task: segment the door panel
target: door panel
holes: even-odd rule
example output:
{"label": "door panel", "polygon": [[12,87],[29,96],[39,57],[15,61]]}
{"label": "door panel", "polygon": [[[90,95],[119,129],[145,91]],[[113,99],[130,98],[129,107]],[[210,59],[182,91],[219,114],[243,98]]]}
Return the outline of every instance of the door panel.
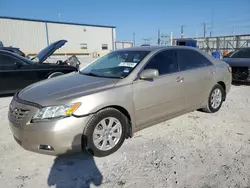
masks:
{"label": "door panel", "polygon": [[14,64],[19,60],[3,52],[1,53],[0,54],[0,94],[9,93],[13,93],[17,91],[18,86],[22,81],[17,73],[18,73],[19,69],[19,67]]}
{"label": "door panel", "polygon": [[[0,94],[7,93],[13,93],[22,89],[29,85],[42,80],[47,79],[50,74],[56,72],[68,73],[73,71],[75,70],[71,67],[55,65],[56,64],[29,64],[24,61],[26,60],[21,59],[6,52],[1,52],[0,55]],[[18,62],[20,66],[15,64]]]}
{"label": "door panel", "polygon": [[184,78],[183,85],[185,92],[185,103],[186,109],[195,109],[203,107],[207,100],[210,92],[214,84],[214,75],[215,71],[214,66],[205,56],[198,51],[194,49],[178,49],[177,52],[178,61],[180,68],[180,69],[183,74]]}
{"label": "door panel", "polygon": [[21,81],[20,79],[17,79],[17,73],[18,69],[15,65],[13,66],[0,66],[0,94],[8,93],[12,93],[17,91],[17,88],[19,84]]}
{"label": "door panel", "polygon": [[198,69],[188,70],[184,72],[183,71],[184,78],[183,85],[185,92],[185,103],[186,109],[201,108],[205,104],[211,90],[213,86],[213,74],[211,70],[213,70],[213,66],[209,66],[209,67],[200,68]]}
{"label": "door panel", "polygon": [[49,73],[49,69],[45,66],[46,67],[42,67],[42,65],[39,65],[36,64],[32,65],[25,65],[21,67],[19,73],[20,77],[22,77],[23,83],[20,87],[21,88],[23,88],[36,82],[43,80],[47,78]]}
{"label": "door panel", "polygon": [[57,65],[43,64],[36,64],[32,65],[25,65],[20,68],[20,72],[19,73],[23,80],[23,84],[22,84],[21,88],[23,88],[29,85],[42,80],[47,79],[49,75],[55,72],[59,72],[66,73],[70,72],[68,68],[63,68]]}
{"label": "door panel", "polygon": [[174,74],[162,76],[157,78],[152,81],[137,80],[133,84],[134,99],[135,111],[136,121],[136,125],[139,126],[143,125],[161,118],[184,110],[184,95],[182,95],[181,90],[182,83],[175,80],[179,77],[181,73],[174,73]]}
{"label": "door panel", "polygon": [[133,83],[134,95],[134,100],[136,121],[137,126],[142,126],[152,122],[156,121],[165,117],[184,110],[185,107],[184,102],[184,94],[182,86],[182,76],[179,70],[177,59],[177,55],[175,50],[170,49],[168,50],[162,50],[154,55],[146,65],[143,69],[153,69],[158,70],[160,76],[151,80],[152,81],[144,80],[137,80]]}

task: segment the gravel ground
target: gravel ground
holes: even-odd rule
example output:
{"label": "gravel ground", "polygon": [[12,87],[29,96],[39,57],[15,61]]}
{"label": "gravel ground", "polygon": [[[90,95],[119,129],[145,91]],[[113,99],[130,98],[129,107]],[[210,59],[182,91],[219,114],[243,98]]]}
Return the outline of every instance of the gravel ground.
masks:
{"label": "gravel ground", "polygon": [[208,114],[200,112],[193,112],[174,119],[143,130],[135,134],[134,138],[126,140],[123,146],[115,153],[104,158],[94,158],[86,154],[79,154],[74,156],[62,157],[57,157],[42,155],[23,150],[14,140],[8,126],[7,115],[8,104],[10,103],[11,97],[0,97],[0,186],[5,188],[22,187],[32,188],[37,187],[54,187],[58,188],[81,187],[127,187],[133,188],[154,187],[159,188],[163,187],[200,188],[220,188],[229,187],[236,188],[241,187],[245,188],[250,187],[250,121],[249,117],[250,107],[250,90],[249,86],[241,85],[239,86],[233,86],[228,96],[227,100],[220,111],[214,114]]}

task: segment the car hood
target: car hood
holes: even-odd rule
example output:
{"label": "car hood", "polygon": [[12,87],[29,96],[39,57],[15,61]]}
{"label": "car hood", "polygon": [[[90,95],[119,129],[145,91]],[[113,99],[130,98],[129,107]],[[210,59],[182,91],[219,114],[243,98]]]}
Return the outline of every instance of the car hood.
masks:
{"label": "car hood", "polygon": [[224,61],[230,65],[232,67],[250,67],[250,58],[224,58],[223,61]]}
{"label": "car hood", "polygon": [[61,40],[57,41],[53,43],[52,43],[48,46],[39,52],[32,60],[38,63],[42,63],[50,56],[58,49],[62,47],[67,41],[65,40]]}
{"label": "car hood", "polygon": [[18,93],[18,98],[27,101],[39,104],[39,105],[44,106],[56,105],[63,104],[69,100],[96,92],[101,91],[105,89],[111,88],[120,80],[118,79],[105,78],[83,75],[78,72],[75,73],[71,73],[53,78],[38,82],[27,87],[22,90]]}

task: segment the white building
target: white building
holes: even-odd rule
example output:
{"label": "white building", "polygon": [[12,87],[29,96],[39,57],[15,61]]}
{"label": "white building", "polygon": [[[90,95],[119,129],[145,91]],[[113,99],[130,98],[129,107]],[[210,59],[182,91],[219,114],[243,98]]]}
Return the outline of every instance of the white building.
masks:
{"label": "white building", "polygon": [[114,50],[115,46],[116,34],[116,27],[112,26],[95,25],[85,24],[71,23],[51,21],[28,19],[17,18],[7,17],[0,17],[0,39],[4,46],[9,46],[18,47],[27,54],[35,54],[48,45],[53,42],[59,40],[64,39],[68,41],[62,48],[57,51],[58,54],[88,54],[96,52],[99,53],[104,53],[108,51]]}

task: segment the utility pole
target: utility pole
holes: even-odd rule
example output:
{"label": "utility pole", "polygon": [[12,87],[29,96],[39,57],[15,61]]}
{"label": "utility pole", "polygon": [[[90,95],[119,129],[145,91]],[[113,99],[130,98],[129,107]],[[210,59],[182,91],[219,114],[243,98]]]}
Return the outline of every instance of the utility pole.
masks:
{"label": "utility pole", "polygon": [[235,35],[235,26],[233,26],[233,35]]}
{"label": "utility pole", "polygon": [[233,36],[233,40],[235,40],[235,26],[233,26],[233,32],[232,30]]}
{"label": "utility pole", "polygon": [[203,33],[205,39],[206,36],[206,23],[204,21],[203,26]]}
{"label": "utility pole", "polygon": [[214,21],[214,7],[212,10],[211,23],[210,36],[211,38],[212,36],[213,29]]}
{"label": "utility pole", "polygon": [[198,37],[198,31],[196,29],[196,40]]}
{"label": "utility pole", "polygon": [[160,33],[160,29],[158,29],[158,41],[157,42],[159,46],[161,43],[161,41],[160,36],[161,38]]}
{"label": "utility pole", "polygon": [[172,47],[173,43],[173,32],[171,32],[170,37],[170,44]]}
{"label": "utility pole", "polygon": [[136,35],[134,31],[133,34],[133,43],[135,47],[135,35]]}
{"label": "utility pole", "polygon": [[181,25],[181,38],[183,38],[184,34],[184,25]]}

